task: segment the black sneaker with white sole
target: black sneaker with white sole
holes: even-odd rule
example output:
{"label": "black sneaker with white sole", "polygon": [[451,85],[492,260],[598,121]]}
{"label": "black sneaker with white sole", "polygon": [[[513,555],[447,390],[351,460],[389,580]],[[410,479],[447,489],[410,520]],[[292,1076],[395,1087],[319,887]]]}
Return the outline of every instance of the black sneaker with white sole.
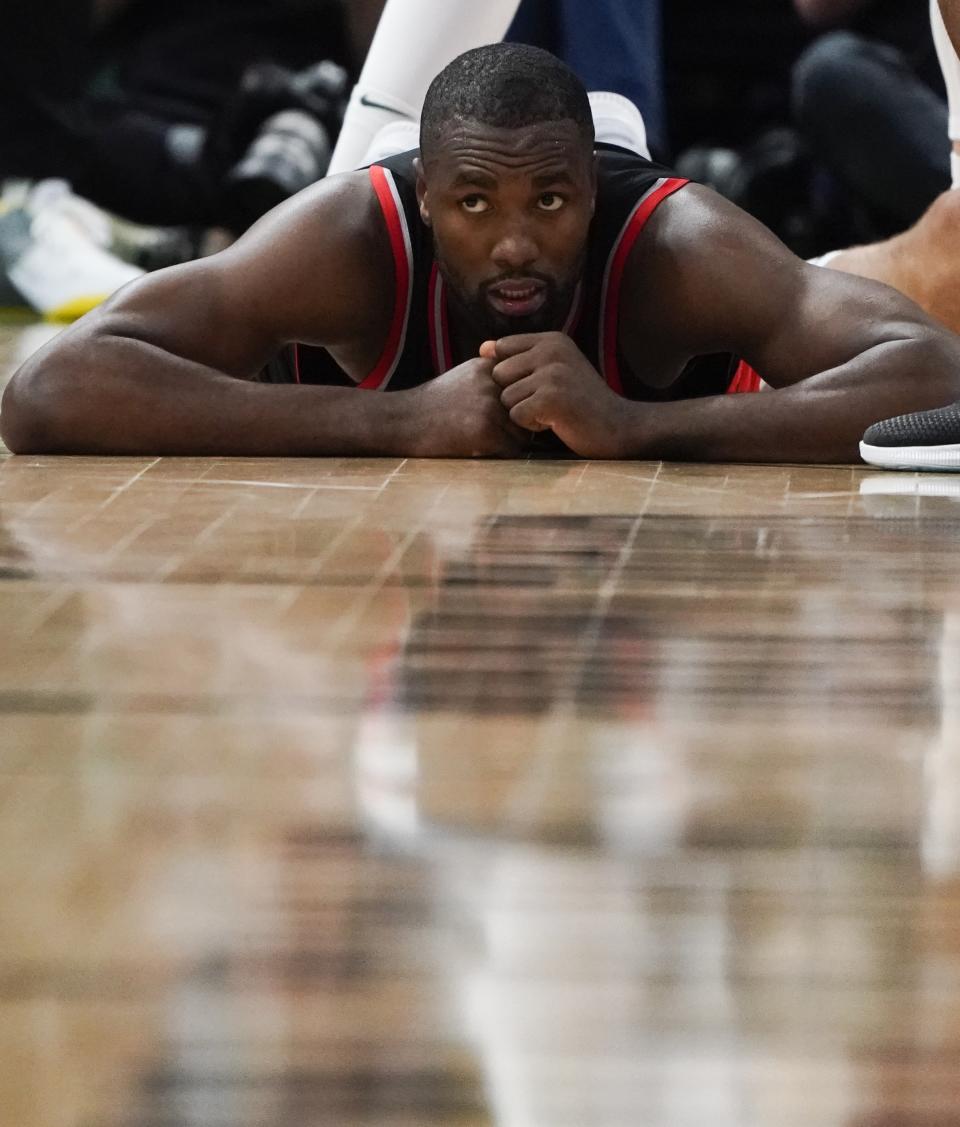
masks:
{"label": "black sneaker with white sole", "polygon": [[888,469],[960,472],[960,401],[940,408],[902,415],[876,423],[866,431],[860,444],[860,454],[864,461],[872,465]]}

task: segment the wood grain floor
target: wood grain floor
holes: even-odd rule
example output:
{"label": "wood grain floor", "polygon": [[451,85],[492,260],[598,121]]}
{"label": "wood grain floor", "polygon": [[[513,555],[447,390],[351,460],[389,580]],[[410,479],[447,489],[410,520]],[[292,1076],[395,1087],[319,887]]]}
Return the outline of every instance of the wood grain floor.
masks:
{"label": "wood grain floor", "polygon": [[[18,1127],[940,1127],[960,1124],[960,481],[859,469],[541,462],[0,458],[0,1121]],[[46,330],[0,326],[0,381]]]}

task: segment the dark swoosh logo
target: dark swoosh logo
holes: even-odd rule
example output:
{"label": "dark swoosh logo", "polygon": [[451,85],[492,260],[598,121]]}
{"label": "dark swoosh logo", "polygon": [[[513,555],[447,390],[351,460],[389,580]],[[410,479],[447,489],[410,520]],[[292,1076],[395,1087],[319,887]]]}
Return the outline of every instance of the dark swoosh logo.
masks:
{"label": "dark swoosh logo", "polygon": [[388,112],[405,119],[411,120],[406,113],[393,107],[384,104],[369,98],[366,94],[361,95],[360,104],[366,107],[378,109]]}

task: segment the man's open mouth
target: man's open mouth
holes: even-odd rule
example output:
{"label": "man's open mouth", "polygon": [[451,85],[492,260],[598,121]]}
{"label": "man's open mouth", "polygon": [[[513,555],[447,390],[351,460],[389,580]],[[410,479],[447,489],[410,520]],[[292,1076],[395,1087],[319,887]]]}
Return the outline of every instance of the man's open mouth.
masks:
{"label": "man's open mouth", "polygon": [[539,311],[547,301],[547,287],[543,282],[532,279],[520,279],[501,282],[489,288],[487,292],[487,299],[496,311],[506,316],[515,317],[529,316]]}

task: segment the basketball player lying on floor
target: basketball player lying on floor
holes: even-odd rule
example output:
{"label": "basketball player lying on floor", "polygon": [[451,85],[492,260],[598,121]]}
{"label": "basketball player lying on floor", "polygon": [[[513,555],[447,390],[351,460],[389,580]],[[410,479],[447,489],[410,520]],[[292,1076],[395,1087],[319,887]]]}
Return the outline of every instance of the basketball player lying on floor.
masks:
{"label": "basketball player lying on floor", "polygon": [[[421,122],[421,149],[321,183],[266,217],[233,247],[215,257],[154,274],[132,284],[28,361],[12,379],[3,400],[2,434],[13,452],[227,455],[519,456],[546,430],[582,457],[814,462],[854,461],[863,428],[882,418],[960,398],[960,338],[937,326],[911,302],[885,286],[802,263],[755,221],[708,190],[687,184],[630,151],[594,146],[593,123],[584,87],[561,62],[535,48],[499,43],[465,53],[444,70],[429,89]],[[719,352],[744,358],[727,390],[740,393],[768,384],[765,394],[698,395],[683,374],[692,358]],[[330,375],[327,351],[350,378]]]}

